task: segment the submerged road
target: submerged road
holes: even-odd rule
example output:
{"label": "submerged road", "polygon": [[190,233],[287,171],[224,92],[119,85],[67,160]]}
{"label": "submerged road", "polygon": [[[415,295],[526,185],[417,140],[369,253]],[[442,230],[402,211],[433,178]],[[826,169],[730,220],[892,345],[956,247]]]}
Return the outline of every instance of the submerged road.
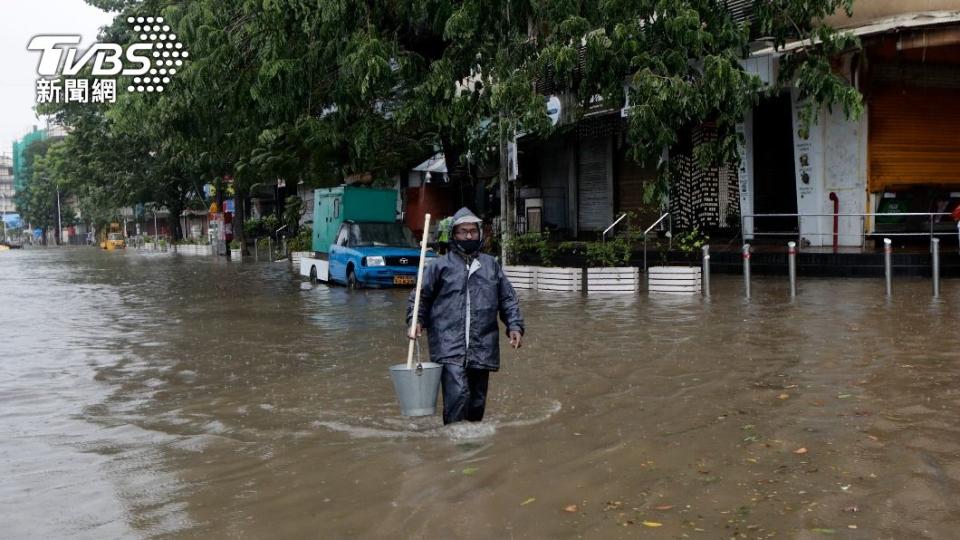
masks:
{"label": "submerged road", "polygon": [[482,424],[442,427],[439,418],[410,419],[399,416],[387,368],[406,359],[403,316],[407,290],[357,291],[321,286],[304,291],[286,263],[232,264],[212,258],[76,249],[21,249],[0,254],[0,533],[4,538],[641,538],[821,538],[955,538],[960,527],[960,282],[944,281],[940,300],[931,299],[929,280],[895,280],[893,300],[883,299],[883,280],[801,280],[798,300],[791,304],[785,279],[754,279],[751,302],[743,300],[738,276],[714,276],[711,300],[698,297],[590,296],[520,292],[528,332],[521,350],[503,350],[503,369],[492,377],[488,417]]}

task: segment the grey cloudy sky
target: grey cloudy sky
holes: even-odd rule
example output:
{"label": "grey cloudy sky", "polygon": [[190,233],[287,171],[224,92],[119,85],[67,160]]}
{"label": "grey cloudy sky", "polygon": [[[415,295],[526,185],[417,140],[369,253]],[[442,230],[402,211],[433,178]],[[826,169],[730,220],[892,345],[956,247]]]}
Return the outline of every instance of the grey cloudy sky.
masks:
{"label": "grey cloudy sky", "polygon": [[38,52],[28,51],[26,47],[32,37],[38,34],[78,34],[82,36],[81,49],[95,41],[100,27],[109,24],[114,15],[88,5],[82,0],[1,0],[0,5],[0,79],[0,154],[12,154],[12,142],[29,131],[33,125],[44,126],[46,121],[37,118],[33,109],[36,99],[35,87],[37,76],[36,70],[40,56]]}

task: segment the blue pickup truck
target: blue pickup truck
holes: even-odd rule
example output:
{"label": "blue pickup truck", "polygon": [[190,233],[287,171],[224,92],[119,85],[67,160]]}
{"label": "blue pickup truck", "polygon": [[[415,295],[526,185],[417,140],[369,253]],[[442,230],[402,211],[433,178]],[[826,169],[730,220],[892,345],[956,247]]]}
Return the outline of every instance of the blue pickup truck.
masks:
{"label": "blue pickup truck", "polygon": [[[398,192],[394,189],[341,186],[332,188],[317,189],[314,194],[313,252],[310,256],[301,258],[300,274],[314,282],[334,282],[352,287],[386,287],[415,285],[420,255],[420,250],[409,229],[397,220],[398,210]],[[431,252],[427,252],[428,259],[437,256]]]}
{"label": "blue pickup truck", "polygon": [[[329,280],[353,288],[364,287],[382,287],[415,285],[420,255],[420,250],[407,227],[401,223],[385,223],[345,221],[341,227],[335,243],[329,247]],[[436,256],[433,252],[427,251],[428,259]]]}

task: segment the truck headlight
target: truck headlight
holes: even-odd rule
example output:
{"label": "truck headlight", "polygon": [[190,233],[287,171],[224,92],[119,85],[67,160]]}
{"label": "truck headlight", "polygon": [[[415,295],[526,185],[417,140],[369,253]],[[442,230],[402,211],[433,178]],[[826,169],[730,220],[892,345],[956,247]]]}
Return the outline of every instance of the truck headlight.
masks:
{"label": "truck headlight", "polygon": [[365,259],[366,266],[385,266],[385,261],[383,256],[366,256]]}

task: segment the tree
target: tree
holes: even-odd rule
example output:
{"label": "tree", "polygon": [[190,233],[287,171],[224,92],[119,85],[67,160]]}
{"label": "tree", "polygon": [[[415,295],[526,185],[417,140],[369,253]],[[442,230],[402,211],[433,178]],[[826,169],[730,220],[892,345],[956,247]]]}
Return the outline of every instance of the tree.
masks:
{"label": "tree", "polygon": [[841,8],[850,10],[851,0],[756,0],[754,23],[736,22],[721,0],[534,0],[526,3],[513,0],[371,0],[365,3],[336,0],[197,0],[187,3],[170,0],[87,0],[92,4],[119,11],[103,38],[124,44],[135,39],[125,18],[162,15],[176,30],[191,56],[163,93],[121,93],[115,105],[99,107],[60,106],[54,112],[74,129],[68,148],[71,175],[91,185],[91,200],[118,205],[155,201],[165,205],[175,214],[193,199],[202,199],[202,184],[216,184],[218,194],[231,177],[240,203],[252,186],[280,178],[314,187],[339,183],[349,174],[364,172],[381,179],[402,172],[435,150],[444,152],[452,179],[467,187],[476,180],[476,165],[497,156],[500,141],[519,132],[543,137],[553,132],[538,85],[572,96],[574,121],[595,106],[618,108],[630,101],[628,143],[635,160],[656,160],[663,150],[677,144],[683,130],[706,121],[717,125],[720,137],[699,156],[705,161],[735,160],[735,125],[764,91],[758,79],[741,69],[752,32],[770,36],[780,49],[791,39],[808,44],[782,62],[781,84],[796,84],[814,108],[820,103],[838,103],[851,115],[861,111],[859,94],[830,71],[829,56],[855,44],[822,25],[823,18]]}
{"label": "tree", "polygon": [[[33,227],[40,227],[43,232],[43,242],[46,243],[46,234],[49,227],[56,224],[57,185],[56,179],[51,173],[50,168],[45,159],[55,142],[49,138],[33,142],[24,150],[24,176],[28,179],[23,189],[15,194],[15,201],[23,219]],[[59,240],[59,230],[56,236]]]}

